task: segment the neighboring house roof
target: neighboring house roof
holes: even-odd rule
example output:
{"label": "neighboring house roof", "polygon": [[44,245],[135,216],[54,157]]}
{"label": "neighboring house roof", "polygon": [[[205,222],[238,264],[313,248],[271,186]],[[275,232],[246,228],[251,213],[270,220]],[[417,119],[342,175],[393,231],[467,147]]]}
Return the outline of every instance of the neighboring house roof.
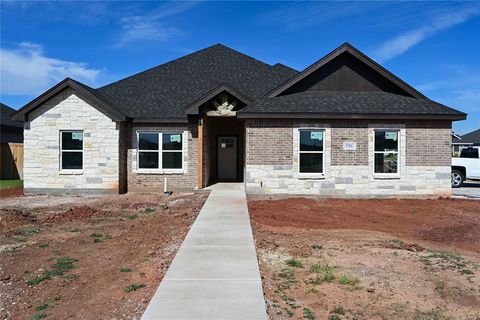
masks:
{"label": "neighboring house roof", "polygon": [[452,134],[452,144],[460,144],[462,143],[461,138],[462,137],[456,134],[452,131],[451,136]]}
{"label": "neighboring house roof", "polygon": [[307,91],[293,94],[270,98],[264,98],[256,101],[239,111],[239,117],[267,117],[274,114],[278,117],[282,116],[287,117],[293,112],[306,115],[304,117],[311,117],[317,114],[323,117],[328,116],[337,117],[358,118],[363,115],[370,118],[375,115],[385,119],[392,115],[396,118],[402,117],[398,115],[413,116],[420,118],[426,116],[430,117],[434,115],[439,118],[450,118],[458,115],[458,111],[427,99],[420,99],[384,92],[329,92]]}
{"label": "neighboring house roof", "polygon": [[[25,119],[32,110],[65,88],[71,87],[94,100],[99,108],[116,121],[130,118],[136,121],[185,122],[189,114],[198,114],[199,106],[211,99],[222,91],[226,91],[247,106],[236,114],[240,117],[258,116],[262,113],[279,114],[293,116],[304,114],[320,116],[325,115],[340,115],[344,117],[375,116],[394,117],[398,118],[416,116],[451,120],[466,119],[466,114],[430,100],[350,45],[346,43],[301,72],[281,64],[269,65],[225,46],[217,44],[102,87],[94,89],[71,79],[66,79],[22,108],[14,117],[18,119]],[[317,89],[313,91],[294,92],[300,84],[309,84],[313,75],[321,71],[324,75],[343,62],[345,55],[349,55],[351,70],[344,70],[348,75],[355,90],[331,90]],[[363,76],[355,72],[357,65],[373,79],[358,80]],[[342,82],[335,79],[329,82],[330,87]],[[336,76],[344,76],[346,73],[337,73]],[[363,89],[362,85],[371,86]]]}
{"label": "neighboring house roof", "polygon": [[459,142],[463,143],[480,144],[480,129],[478,129],[476,130],[461,136],[461,141]]}
{"label": "neighboring house roof", "polygon": [[23,123],[20,121],[16,121],[11,118],[11,116],[17,111],[12,108],[2,103],[0,103],[0,125],[3,127],[19,128],[23,130]]}

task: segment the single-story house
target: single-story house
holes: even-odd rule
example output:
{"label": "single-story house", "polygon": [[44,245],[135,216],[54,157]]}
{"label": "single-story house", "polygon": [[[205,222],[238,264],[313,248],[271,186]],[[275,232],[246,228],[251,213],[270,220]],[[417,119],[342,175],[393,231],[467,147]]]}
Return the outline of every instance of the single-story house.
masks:
{"label": "single-story house", "polygon": [[478,129],[461,136],[452,133],[452,151],[454,156],[459,156],[460,153],[462,149],[475,146],[480,146],[480,129]]}
{"label": "single-story house", "polygon": [[168,190],[200,189],[219,181],[244,182],[246,193],[254,195],[302,195],[354,197],[401,196],[450,196],[451,131],[452,121],[466,119],[466,114],[431,100],[349,44],[345,43],[301,72],[280,63],[270,65],[220,44],[209,47],[96,89],[68,78],[53,87],[23,107],[13,118],[25,121],[25,192],[30,193],[92,193],[149,190],[162,190],[166,181]]}

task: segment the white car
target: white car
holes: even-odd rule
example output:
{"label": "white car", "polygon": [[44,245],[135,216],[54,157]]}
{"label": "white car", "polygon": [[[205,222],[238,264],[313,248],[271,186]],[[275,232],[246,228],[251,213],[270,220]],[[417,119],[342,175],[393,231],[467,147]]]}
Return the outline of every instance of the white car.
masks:
{"label": "white car", "polygon": [[452,158],[451,185],[454,189],[455,188],[461,187],[465,179],[469,179],[480,180],[480,166],[479,147],[469,147],[461,150],[460,156]]}

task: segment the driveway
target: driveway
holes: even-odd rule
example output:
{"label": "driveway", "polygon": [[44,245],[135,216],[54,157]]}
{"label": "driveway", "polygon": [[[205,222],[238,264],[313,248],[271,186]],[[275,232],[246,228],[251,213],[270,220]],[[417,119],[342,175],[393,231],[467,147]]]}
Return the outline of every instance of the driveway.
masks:
{"label": "driveway", "polygon": [[475,182],[469,181],[464,183],[464,185],[460,188],[454,188],[452,189],[452,193],[454,197],[469,198],[476,199],[480,199],[480,182]]}

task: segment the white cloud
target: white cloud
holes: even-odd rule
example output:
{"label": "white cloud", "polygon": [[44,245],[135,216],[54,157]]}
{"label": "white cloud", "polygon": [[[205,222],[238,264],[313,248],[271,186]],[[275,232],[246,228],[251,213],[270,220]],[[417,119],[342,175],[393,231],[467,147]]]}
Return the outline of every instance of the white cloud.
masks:
{"label": "white cloud", "polygon": [[80,81],[93,82],[97,79],[101,72],[100,70],[89,68],[83,63],[73,62],[47,57],[43,52],[41,45],[25,42],[18,45],[17,49],[0,49],[0,91],[2,95],[37,95],[67,77],[71,77]]}
{"label": "white cloud", "polygon": [[173,37],[178,36],[183,34],[180,30],[175,27],[165,25],[165,24],[162,20],[167,17],[181,13],[188,10],[198,3],[196,2],[169,2],[164,4],[144,15],[134,15],[125,17],[119,20],[123,31],[121,34],[119,39],[115,45],[116,47],[120,47],[132,42],[140,40],[148,40],[165,41]]}
{"label": "white cloud", "polygon": [[380,62],[384,62],[404,53],[405,52],[422,41],[440,32],[465,22],[474,17],[480,15],[480,6],[468,6],[468,7],[460,9],[456,11],[450,10],[446,13],[441,13],[432,19],[428,25],[425,25],[402,34],[382,44],[374,53],[376,60]]}

